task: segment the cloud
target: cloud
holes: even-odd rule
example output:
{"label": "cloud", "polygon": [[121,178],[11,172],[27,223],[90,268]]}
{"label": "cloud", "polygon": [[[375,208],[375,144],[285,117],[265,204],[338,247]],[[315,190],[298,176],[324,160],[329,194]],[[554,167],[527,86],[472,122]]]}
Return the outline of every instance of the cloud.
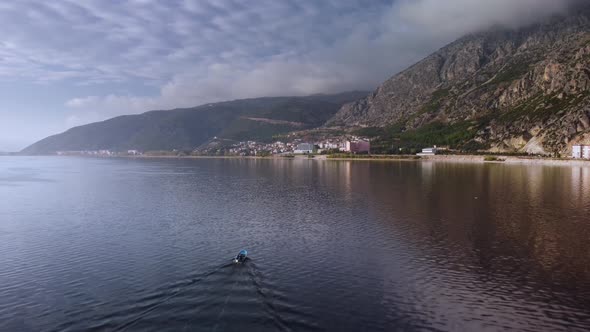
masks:
{"label": "cloud", "polygon": [[64,102],[71,111],[67,125],[80,124],[122,114],[137,113],[149,110],[192,106],[209,102],[248,97],[307,94],[372,88],[393,74],[461,35],[497,25],[516,27],[565,10],[572,1],[546,0],[498,0],[490,1],[468,0],[325,0],[261,0],[246,3],[235,0],[180,0],[160,1],[140,0],[116,2],[97,0],[68,0],[44,2],[22,0],[0,4],[0,80],[28,80],[44,84],[101,85],[158,86],[157,93],[149,95],[114,89],[104,95],[80,96]]}
{"label": "cloud", "polygon": [[445,1],[435,0],[421,0],[415,1],[403,0],[398,3],[394,16],[406,24],[417,27],[433,34],[450,35],[462,34],[488,28],[491,26],[496,25],[514,28],[532,23],[548,16],[564,12],[576,1],[558,0],[500,0],[488,1],[466,0],[449,0]]}

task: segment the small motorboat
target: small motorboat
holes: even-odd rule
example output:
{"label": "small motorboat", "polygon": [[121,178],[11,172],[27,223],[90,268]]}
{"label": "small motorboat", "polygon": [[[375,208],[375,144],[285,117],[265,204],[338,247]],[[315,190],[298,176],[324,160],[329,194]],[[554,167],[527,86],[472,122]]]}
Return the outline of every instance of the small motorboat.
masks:
{"label": "small motorboat", "polygon": [[242,263],[246,261],[247,257],[247,250],[241,250],[238,254],[234,259],[234,263]]}

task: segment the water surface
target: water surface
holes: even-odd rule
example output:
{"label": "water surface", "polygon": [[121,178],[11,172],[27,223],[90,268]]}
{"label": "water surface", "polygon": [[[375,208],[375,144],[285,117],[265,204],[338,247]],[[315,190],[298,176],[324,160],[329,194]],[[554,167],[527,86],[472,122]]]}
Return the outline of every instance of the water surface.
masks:
{"label": "water surface", "polygon": [[[0,331],[77,331],[81,330],[172,331],[393,331],[397,330],[464,331],[581,331],[590,329],[590,167],[576,167],[462,164],[422,162],[350,162],[299,160],[248,160],[230,159],[162,160],[102,159],[57,157],[0,157]],[[243,248],[248,249],[252,259],[244,265],[230,265],[230,258]]]}

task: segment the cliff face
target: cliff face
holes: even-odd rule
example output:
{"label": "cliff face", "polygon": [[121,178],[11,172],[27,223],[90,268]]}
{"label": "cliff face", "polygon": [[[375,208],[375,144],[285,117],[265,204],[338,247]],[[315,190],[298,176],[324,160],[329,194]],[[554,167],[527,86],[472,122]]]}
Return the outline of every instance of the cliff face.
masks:
{"label": "cliff face", "polygon": [[462,134],[463,140],[457,143],[457,148],[467,147],[482,150],[542,153],[566,153],[573,143],[590,139],[590,6],[584,6],[568,16],[553,18],[542,23],[517,30],[496,30],[467,36],[445,47],[385,82],[373,93],[366,98],[344,106],[326,125],[331,126],[360,127],[401,127],[403,131],[413,131],[434,124],[460,127],[467,132]]}

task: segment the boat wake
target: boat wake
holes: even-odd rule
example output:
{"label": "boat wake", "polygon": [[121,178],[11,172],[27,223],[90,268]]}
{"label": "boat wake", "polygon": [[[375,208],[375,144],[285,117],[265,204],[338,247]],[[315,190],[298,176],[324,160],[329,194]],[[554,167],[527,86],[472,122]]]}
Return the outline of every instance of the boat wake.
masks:
{"label": "boat wake", "polygon": [[235,265],[232,263],[228,263],[220,266],[208,272],[200,274],[197,276],[193,277],[188,281],[181,282],[181,283],[174,286],[174,290],[167,296],[156,303],[150,306],[140,313],[133,319],[121,325],[114,329],[114,331],[124,331],[136,324],[139,321],[162,305],[166,303],[181,293],[187,287],[194,285],[219,272],[224,269],[230,268]]}

